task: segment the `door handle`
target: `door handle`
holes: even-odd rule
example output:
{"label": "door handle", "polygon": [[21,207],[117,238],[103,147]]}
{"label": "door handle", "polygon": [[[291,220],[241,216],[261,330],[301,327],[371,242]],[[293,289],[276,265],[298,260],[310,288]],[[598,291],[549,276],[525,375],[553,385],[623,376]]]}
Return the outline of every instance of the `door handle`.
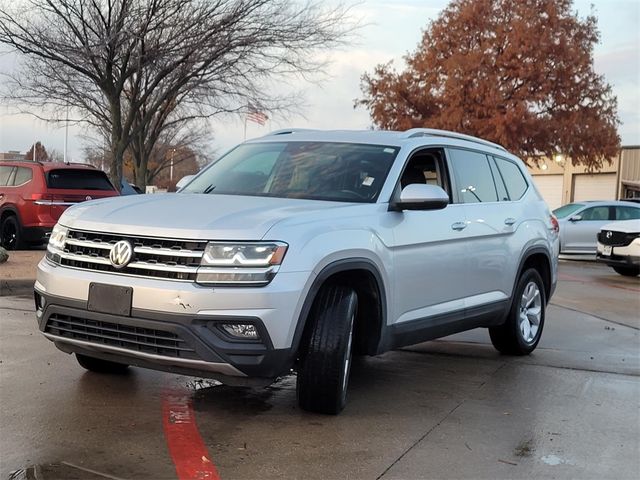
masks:
{"label": "door handle", "polygon": [[451,227],[453,230],[460,231],[466,228],[467,224],[464,222],[456,222],[451,225]]}
{"label": "door handle", "polygon": [[510,226],[516,223],[516,219],[511,217],[504,219],[504,224]]}

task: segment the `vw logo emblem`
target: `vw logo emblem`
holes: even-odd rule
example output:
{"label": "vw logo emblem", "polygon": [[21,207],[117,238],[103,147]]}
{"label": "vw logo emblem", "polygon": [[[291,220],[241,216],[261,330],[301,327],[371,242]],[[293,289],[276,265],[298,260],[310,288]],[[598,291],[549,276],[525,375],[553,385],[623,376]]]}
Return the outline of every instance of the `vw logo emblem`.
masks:
{"label": "vw logo emblem", "polygon": [[133,255],[133,248],[130,242],[125,240],[121,240],[114,244],[109,255],[109,259],[111,263],[115,268],[119,269],[123,268],[127,266],[131,260]]}
{"label": "vw logo emblem", "polygon": [[612,237],[612,233],[611,231],[607,231],[605,236],[606,236],[607,239],[610,239]]}

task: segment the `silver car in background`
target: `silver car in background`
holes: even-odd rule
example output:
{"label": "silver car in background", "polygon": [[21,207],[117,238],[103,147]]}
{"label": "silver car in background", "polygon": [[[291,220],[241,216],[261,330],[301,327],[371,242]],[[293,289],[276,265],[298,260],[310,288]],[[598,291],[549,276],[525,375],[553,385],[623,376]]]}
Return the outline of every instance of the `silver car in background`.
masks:
{"label": "silver car in background", "polygon": [[586,201],[567,204],[553,211],[560,225],[560,254],[596,254],[597,234],[603,226],[617,220],[625,220],[640,219],[640,204],[624,201]]}

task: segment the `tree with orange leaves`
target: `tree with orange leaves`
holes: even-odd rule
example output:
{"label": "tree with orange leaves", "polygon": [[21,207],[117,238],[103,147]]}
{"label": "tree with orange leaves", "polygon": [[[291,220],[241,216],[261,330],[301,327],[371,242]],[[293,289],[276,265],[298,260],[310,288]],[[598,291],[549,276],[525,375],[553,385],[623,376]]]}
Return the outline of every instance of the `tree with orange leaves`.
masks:
{"label": "tree with orange leaves", "polygon": [[372,74],[363,74],[361,87],[365,98],[355,101],[368,109],[375,125],[383,129],[402,130],[417,127],[439,128],[474,135],[499,143],[523,158],[544,154],[550,156],[560,153],[591,169],[597,169],[618,154],[620,140],[617,131],[617,101],[604,77],[595,73],[593,66],[593,47],[599,40],[596,17],[591,15],[581,20],[572,10],[572,0],[454,0],[427,28],[416,51],[405,57],[407,68],[401,72],[395,71],[390,63],[377,66]]}

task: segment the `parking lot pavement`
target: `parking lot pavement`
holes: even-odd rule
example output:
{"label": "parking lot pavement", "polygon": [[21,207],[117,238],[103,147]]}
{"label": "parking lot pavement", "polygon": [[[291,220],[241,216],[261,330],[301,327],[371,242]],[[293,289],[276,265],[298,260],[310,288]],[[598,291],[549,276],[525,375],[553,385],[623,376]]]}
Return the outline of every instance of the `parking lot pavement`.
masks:
{"label": "parking lot pavement", "polygon": [[[192,414],[207,458],[222,478],[414,479],[421,478],[600,478],[631,479],[640,477],[640,335],[637,320],[640,280],[611,275],[603,265],[562,263],[558,293],[550,307],[541,345],[530,357],[502,357],[492,349],[485,330],[478,330],[392,352],[373,358],[363,358],[354,363],[348,408],[337,417],[305,413],[295,406],[295,378],[288,377],[265,389],[231,388],[200,379],[138,369],[120,377],[86,373],[71,357],[60,352],[36,331],[31,297],[0,297],[0,378],[2,386],[0,393],[0,478],[7,478],[10,471],[35,467],[41,478],[177,478],[176,466],[185,460],[176,455],[176,438],[167,440],[172,422],[179,424]],[[177,397],[187,399],[180,417],[171,412]]]}

